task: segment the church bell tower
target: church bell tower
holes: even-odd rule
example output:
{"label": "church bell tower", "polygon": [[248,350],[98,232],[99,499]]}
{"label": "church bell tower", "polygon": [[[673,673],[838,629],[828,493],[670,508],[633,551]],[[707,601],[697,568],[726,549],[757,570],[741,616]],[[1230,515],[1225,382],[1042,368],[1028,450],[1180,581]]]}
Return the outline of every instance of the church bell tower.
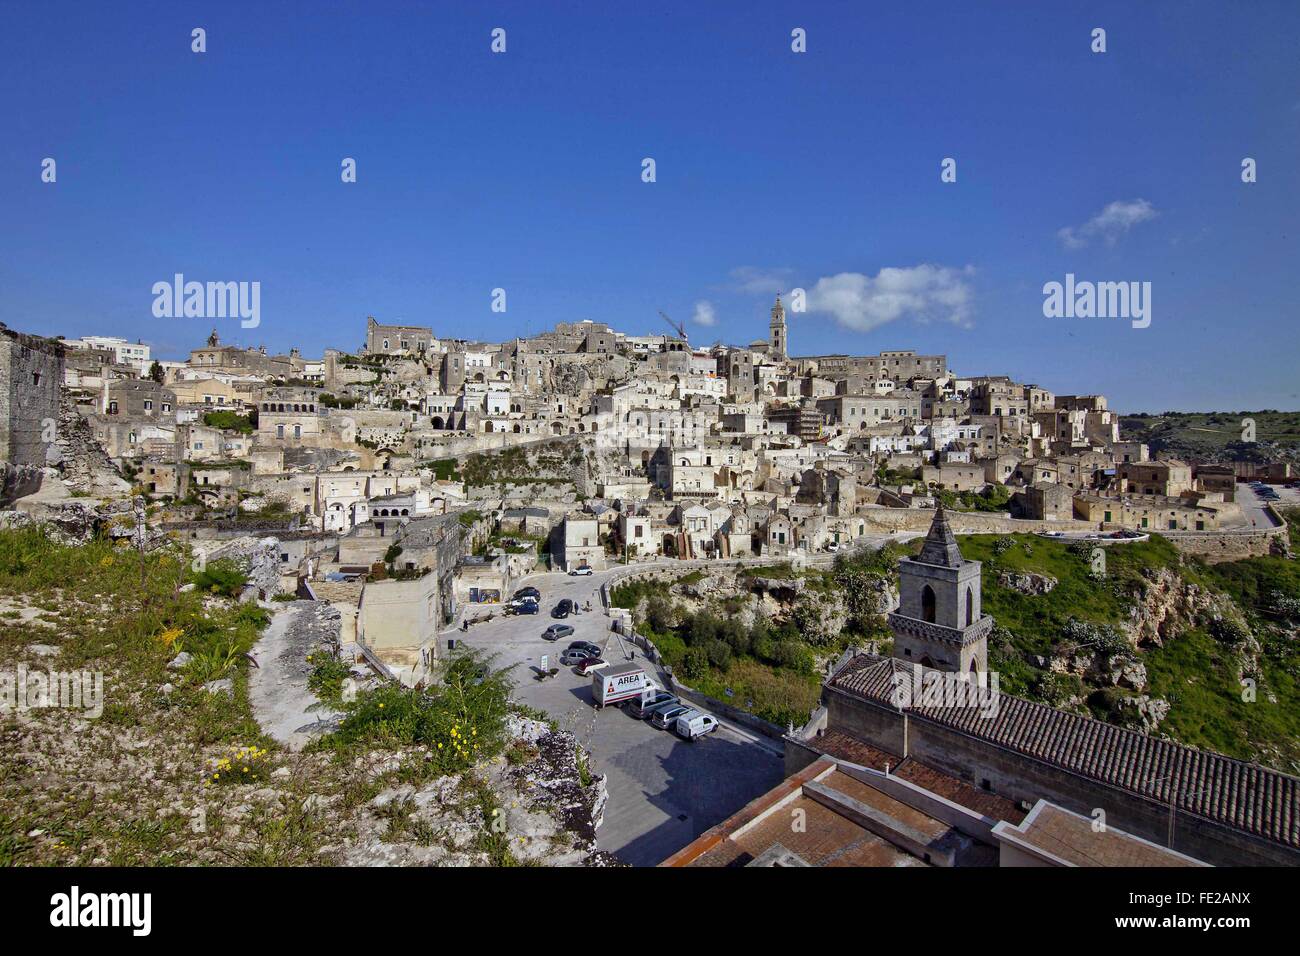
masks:
{"label": "church bell tower", "polygon": [[775,359],[783,362],[787,357],[787,329],[784,309],[778,292],[775,303],[771,311],[769,349],[769,355]]}
{"label": "church bell tower", "polygon": [[895,637],[893,657],[943,671],[983,673],[987,671],[987,637],[994,619],[981,613],[981,562],[963,559],[943,507],[940,502],[919,556],[900,558],[900,607],[887,618]]}

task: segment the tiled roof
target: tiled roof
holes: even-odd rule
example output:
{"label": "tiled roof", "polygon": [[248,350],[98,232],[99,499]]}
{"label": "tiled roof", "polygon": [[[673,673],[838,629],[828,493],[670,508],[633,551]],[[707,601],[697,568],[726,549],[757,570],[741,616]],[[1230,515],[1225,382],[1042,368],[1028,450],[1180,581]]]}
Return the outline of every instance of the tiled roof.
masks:
{"label": "tiled roof", "polygon": [[[1300,778],[1206,751],[1202,751],[1001,693],[997,715],[987,716],[977,707],[909,707],[913,719],[929,721],[1077,774],[1168,804],[1172,796],[1178,811],[1196,815],[1292,847],[1300,847]],[[912,678],[912,665],[896,659],[859,654],[830,681],[830,686],[892,708],[895,672]]]}

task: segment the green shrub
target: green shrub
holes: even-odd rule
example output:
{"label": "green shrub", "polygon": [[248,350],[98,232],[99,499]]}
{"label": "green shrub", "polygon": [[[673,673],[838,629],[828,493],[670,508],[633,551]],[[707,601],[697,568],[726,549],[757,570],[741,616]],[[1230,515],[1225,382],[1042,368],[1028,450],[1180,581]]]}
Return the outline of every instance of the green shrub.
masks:
{"label": "green shrub", "polygon": [[238,563],[232,559],[223,558],[207,563],[203,569],[193,574],[192,581],[199,591],[229,597],[236,597],[247,583],[247,575]]}
{"label": "green shrub", "polygon": [[442,774],[466,771],[482,761],[500,755],[505,743],[505,718],[512,708],[508,697],[513,686],[507,670],[492,670],[490,658],[477,651],[468,651],[440,664],[437,683],[429,688],[410,688],[391,683],[359,694],[336,731],[322,739],[322,745],[346,751],[355,747],[395,747],[423,745],[429,749],[431,769]]}

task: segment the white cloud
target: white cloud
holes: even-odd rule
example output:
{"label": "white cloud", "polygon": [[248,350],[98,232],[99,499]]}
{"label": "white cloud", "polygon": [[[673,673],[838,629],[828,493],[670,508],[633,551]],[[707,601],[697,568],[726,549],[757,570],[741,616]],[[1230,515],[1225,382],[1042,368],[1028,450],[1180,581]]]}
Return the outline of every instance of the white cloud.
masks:
{"label": "white cloud", "polygon": [[840,325],[859,331],[867,331],[904,317],[923,322],[938,320],[968,327],[973,295],[966,278],[974,274],[974,266],[958,269],[927,264],[911,267],[885,267],[874,277],[859,273],[843,273],[821,278],[807,291],[807,311],[830,314]]}
{"label": "white cloud", "polygon": [[1158,214],[1153,205],[1144,198],[1128,201],[1115,201],[1108,204],[1104,209],[1081,226],[1075,227],[1068,226],[1058,230],[1058,237],[1067,248],[1075,249],[1085,247],[1093,238],[1101,238],[1108,245],[1113,245],[1135,225],[1155,218]]}
{"label": "white cloud", "polygon": [[692,321],[696,324],[703,326],[712,326],[716,324],[716,311],[714,306],[708,300],[702,300],[695,303]]}
{"label": "white cloud", "polygon": [[791,277],[793,270],[786,268],[766,269],[750,266],[742,266],[732,269],[729,274],[731,291],[747,294],[764,294],[771,295],[790,288],[792,284]]}

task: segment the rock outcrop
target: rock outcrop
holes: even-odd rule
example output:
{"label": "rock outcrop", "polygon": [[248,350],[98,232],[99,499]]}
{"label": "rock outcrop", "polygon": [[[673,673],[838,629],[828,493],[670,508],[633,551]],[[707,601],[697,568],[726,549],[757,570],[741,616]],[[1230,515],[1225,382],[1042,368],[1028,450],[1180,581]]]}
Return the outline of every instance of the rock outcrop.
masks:
{"label": "rock outcrop", "polygon": [[1000,571],[997,581],[998,585],[1021,594],[1035,596],[1049,593],[1058,585],[1058,580],[1054,576],[1030,572]]}

